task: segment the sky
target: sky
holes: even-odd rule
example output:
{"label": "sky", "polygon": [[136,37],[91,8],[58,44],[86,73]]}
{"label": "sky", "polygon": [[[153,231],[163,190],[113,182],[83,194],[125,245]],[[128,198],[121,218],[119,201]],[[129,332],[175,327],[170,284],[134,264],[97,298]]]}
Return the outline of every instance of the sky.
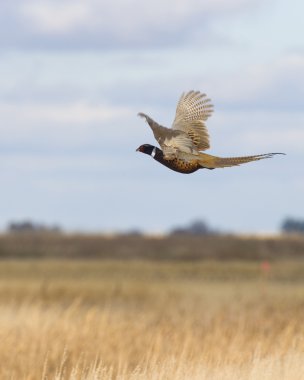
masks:
{"label": "sky", "polygon": [[[27,220],[48,224],[57,224],[67,231],[104,232],[123,232],[137,229],[148,232],[165,232],[176,226],[184,226],[195,220],[204,220],[210,227],[227,232],[254,233],[272,233],[278,230],[285,217],[304,218],[304,25],[303,21],[304,5],[303,0],[156,0],[148,3],[137,0],[75,0],[29,1],[13,0],[0,3],[0,170],[1,174],[0,229],[4,231],[9,222]],[[183,175],[169,170],[148,156],[134,151],[143,143],[157,144],[149,127],[137,116],[137,112],[145,112],[161,124],[170,127],[175,115],[176,104],[182,92],[194,89],[206,93],[212,100],[215,110],[207,125],[210,134],[211,148],[207,153],[222,156],[234,156],[284,151],[287,155],[232,168],[198,171],[190,175]]]}

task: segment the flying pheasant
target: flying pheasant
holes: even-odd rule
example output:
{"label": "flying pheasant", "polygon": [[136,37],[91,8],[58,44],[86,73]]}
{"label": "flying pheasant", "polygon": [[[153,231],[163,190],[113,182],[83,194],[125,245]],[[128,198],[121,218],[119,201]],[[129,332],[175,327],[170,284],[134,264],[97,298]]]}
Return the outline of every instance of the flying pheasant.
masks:
{"label": "flying pheasant", "polygon": [[237,166],[241,164],[272,157],[277,154],[284,154],[282,153],[271,153],[239,157],[235,157],[223,158],[200,152],[210,148],[209,139],[209,135],[206,127],[205,122],[212,113],[213,109],[210,99],[198,91],[191,91],[182,94],[177,105],[175,118],[171,129],[160,125],[144,113],[138,113],[139,116],[145,118],[151,128],[155,138],[160,145],[161,149],[149,144],[145,144],[140,146],[137,151],[150,155],[157,161],[171,169],[178,172],[188,174],[203,168],[211,169]]}

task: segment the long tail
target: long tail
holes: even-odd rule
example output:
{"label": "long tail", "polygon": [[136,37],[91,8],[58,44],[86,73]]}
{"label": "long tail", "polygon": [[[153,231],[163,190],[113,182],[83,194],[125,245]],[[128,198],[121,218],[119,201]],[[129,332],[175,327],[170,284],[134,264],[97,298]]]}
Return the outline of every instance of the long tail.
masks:
{"label": "long tail", "polygon": [[223,158],[210,155],[204,153],[200,153],[199,156],[199,162],[201,166],[209,169],[229,167],[234,166],[238,166],[242,164],[250,162],[273,157],[274,155],[283,154],[283,155],[286,153],[271,153],[256,155],[239,157],[235,157]]}

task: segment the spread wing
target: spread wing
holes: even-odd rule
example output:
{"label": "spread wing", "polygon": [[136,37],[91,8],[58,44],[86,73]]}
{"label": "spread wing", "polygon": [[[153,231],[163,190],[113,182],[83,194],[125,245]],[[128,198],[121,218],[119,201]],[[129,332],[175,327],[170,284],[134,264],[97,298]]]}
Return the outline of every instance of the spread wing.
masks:
{"label": "spread wing", "polygon": [[145,118],[147,122],[151,128],[155,138],[159,144],[163,151],[163,153],[166,159],[174,159],[177,155],[179,151],[187,153],[198,154],[197,148],[190,136],[182,130],[176,130],[167,128],[160,125],[147,115],[143,113],[139,113],[138,116]]}
{"label": "spread wing", "polygon": [[191,91],[186,93],[183,93],[177,105],[176,113],[172,128],[174,130],[179,130],[185,132],[192,140],[198,151],[210,148],[208,131],[204,123],[213,112],[213,106],[209,98],[206,97],[206,94],[203,94],[198,91]]}

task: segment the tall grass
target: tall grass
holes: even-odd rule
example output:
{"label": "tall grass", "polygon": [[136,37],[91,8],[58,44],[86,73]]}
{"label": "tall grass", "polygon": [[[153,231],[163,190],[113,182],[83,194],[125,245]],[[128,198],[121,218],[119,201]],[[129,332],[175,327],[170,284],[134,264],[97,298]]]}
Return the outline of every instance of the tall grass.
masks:
{"label": "tall grass", "polygon": [[229,262],[175,263],[100,261],[83,262],[79,261],[25,261],[23,262],[0,262],[0,379],[110,380],[169,379],[230,379],[276,379],[284,380],[303,379],[304,369],[304,264],[300,262],[280,262],[272,265],[270,273],[262,273],[258,263]]}

